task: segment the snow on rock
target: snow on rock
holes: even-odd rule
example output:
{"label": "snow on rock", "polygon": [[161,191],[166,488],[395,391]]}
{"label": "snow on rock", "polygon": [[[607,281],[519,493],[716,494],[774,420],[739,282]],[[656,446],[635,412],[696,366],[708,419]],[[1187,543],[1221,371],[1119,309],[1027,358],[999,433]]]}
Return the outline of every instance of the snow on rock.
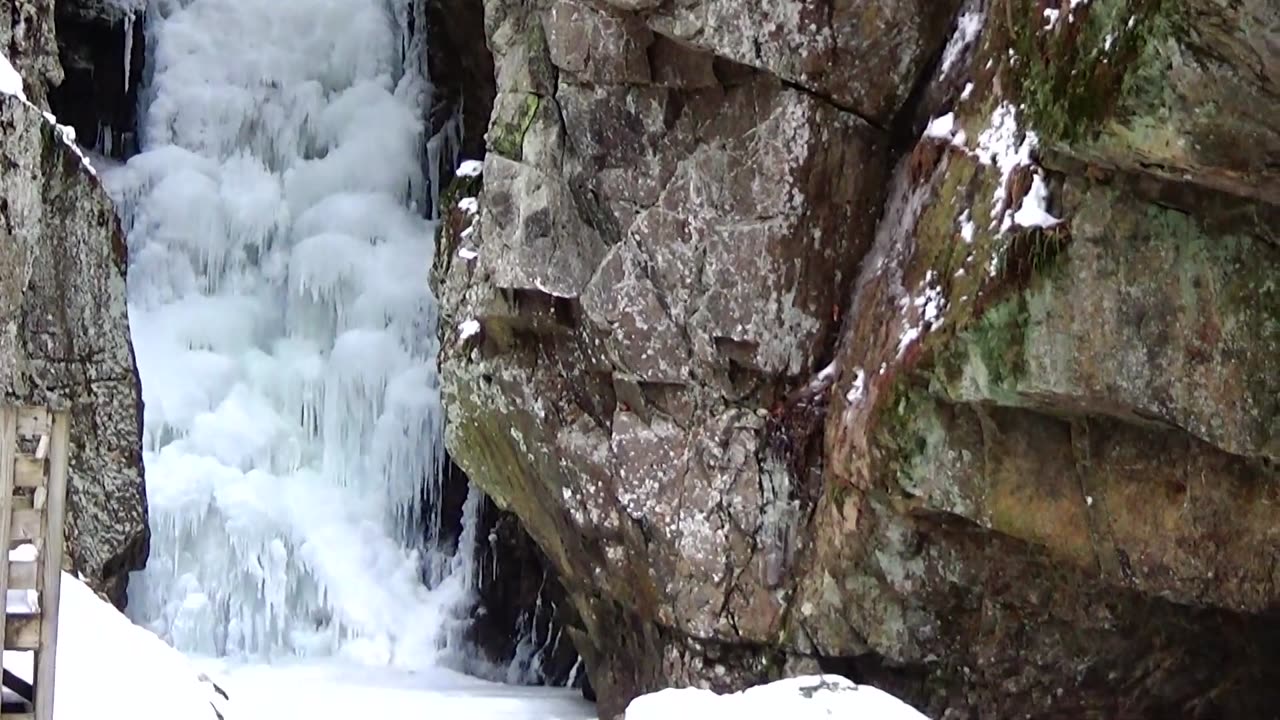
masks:
{"label": "snow on rock", "polygon": [[459,332],[459,340],[465,340],[479,333],[481,329],[480,323],[476,319],[471,319],[461,323],[458,328]]}
{"label": "snow on rock", "polygon": [[52,113],[41,111],[26,98],[23,80],[6,56],[0,53],[0,93],[15,97],[29,107],[41,113],[42,117],[54,127],[56,135],[78,156],[82,164],[91,175],[97,175],[96,170],[83,150],[77,144],[74,128],[59,124],[56,117]]}
{"label": "snow on rock", "polygon": [[855,376],[846,395],[846,401],[851,404],[856,402],[864,396],[866,389],[866,372],[861,368],[857,368],[855,372]]}
{"label": "snow on rock", "polygon": [[[183,656],[152,633],[137,626],[71,574],[62,573],[56,671],[55,709],[57,720],[214,720],[219,717],[236,718],[227,712],[229,704],[210,681]],[[29,680],[31,676],[32,653],[5,651],[4,667]]]}
{"label": "snow on rock", "polygon": [[890,694],[868,685],[858,685],[843,677],[835,675],[814,675],[787,679],[751,688],[739,693],[720,695],[708,690],[689,688],[664,690],[639,697],[632,701],[625,712],[625,720],[704,720],[708,718],[732,718],[736,720],[812,720],[836,718],[863,720],[927,720],[926,716]]}
{"label": "snow on rock", "polygon": [[924,293],[913,298],[904,297],[898,302],[905,311],[909,312],[909,306],[919,309],[919,322],[907,321],[900,335],[896,354],[900,359],[917,339],[924,334],[941,326],[944,320],[943,314],[948,304],[941,287],[937,283],[937,274],[931,269],[926,275]]}
{"label": "snow on rock", "polygon": [[473,197],[462,198],[458,203],[458,207],[469,215],[475,215],[478,211],[479,207],[477,198]]}
{"label": "snow on rock", "polygon": [[[1043,180],[1043,174],[1033,159],[1033,154],[1038,146],[1038,138],[1035,132],[1018,127],[1016,107],[1008,103],[1003,103],[994,110],[989,126],[979,134],[976,147],[971,151],[966,147],[967,138],[963,129],[959,127],[954,113],[947,113],[932,120],[923,133],[924,138],[946,141],[975,157],[982,164],[996,167],[1001,174],[994,192],[991,227],[1003,234],[1015,225],[1025,228],[1039,227],[1046,228],[1054,226],[1062,222],[1047,212],[1048,190]],[[1016,211],[1012,208],[1008,193],[1009,180],[1015,170],[1023,167],[1034,168],[1033,184]],[[960,219],[962,237],[966,243],[972,243],[975,227],[967,209]],[[972,86],[971,82],[965,89],[966,95]]]}
{"label": "snow on rock", "polygon": [[972,220],[970,210],[966,209],[959,218],[960,226],[960,234],[963,240],[967,244],[972,244],[976,228]]}
{"label": "snow on rock", "polygon": [[943,53],[939,76],[945,76],[966,48],[970,46],[977,37],[983,25],[984,15],[980,12],[966,12],[958,18],[956,31],[951,37]]}
{"label": "snow on rock", "polygon": [[931,121],[924,132],[924,137],[945,140],[951,140],[955,131],[955,114],[949,112]]}
{"label": "snow on rock", "polygon": [[1013,222],[1025,228],[1037,227],[1046,228],[1053,227],[1060,223],[1060,219],[1054,217],[1047,212],[1048,190],[1040,174],[1037,172],[1033,178],[1031,187],[1024,197],[1018,210],[1013,216]]}
{"label": "snow on rock", "polygon": [[42,112],[42,116],[53,126],[58,137],[80,160],[83,167],[92,175],[97,176],[97,171],[84,150],[79,146],[74,128],[70,126],[60,124],[55,116],[49,112]]}
{"label": "snow on rock", "polygon": [[1001,104],[994,110],[989,127],[979,134],[977,147],[975,152],[980,163],[996,166],[1000,172],[1000,179],[993,194],[992,229],[998,226],[1001,233],[1008,231],[1014,223],[1013,213],[1007,206],[1007,190],[1009,178],[1017,168],[1034,165],[1032,154],[1038,144],[1038,137],[1033,131],[1020,129],[1017,120],[1017,110],[1007,102]]}
{"label": "snow on rock", "polygon": [[481,175],[483,171],[483,162],[476,160],[467,160],[460,165],[455,172],[456,177],[477,177]]}
{"label": "snow on rock", "polygon": [[0,54],[0,93],[17,97],[24,101],[28,100],[27,99],[24,92],[24,86],[22,78],[5,55]]}

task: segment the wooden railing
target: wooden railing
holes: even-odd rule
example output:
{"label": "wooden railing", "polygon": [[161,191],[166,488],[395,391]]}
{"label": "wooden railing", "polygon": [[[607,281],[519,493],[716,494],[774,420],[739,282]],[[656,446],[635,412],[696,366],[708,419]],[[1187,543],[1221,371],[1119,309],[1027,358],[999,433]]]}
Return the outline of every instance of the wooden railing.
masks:
{"label": "wooden railing", "polygon": [[[0,538],[8,537],[8,560],[0,564],[0,598],[6,599],[3,622],[4,656],[0,663],[6,690],[0,712],[0,720],[53,720],[53,713],[58,617],[68,465],[69,413],[36,407],[16,407],[0,405]],[[30,667],[25,679],[8,665]],[[28,662],[19,654],[24,650],[35,654]]]}

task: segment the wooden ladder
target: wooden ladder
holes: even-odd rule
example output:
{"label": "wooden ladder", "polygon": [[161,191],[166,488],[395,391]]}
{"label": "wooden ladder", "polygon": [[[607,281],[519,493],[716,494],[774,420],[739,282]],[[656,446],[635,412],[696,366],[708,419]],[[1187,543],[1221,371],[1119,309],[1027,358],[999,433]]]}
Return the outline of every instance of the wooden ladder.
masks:
{"label": "wooden ladder", "polygon": [[6,601],[3,622],[4,650],[34,652],[28,681],[4,664],[18,657],[11,652],[0,663],[6,694],[0,709],[0,720],[53,720],[55,671],[60,583],[64,548],[63,537],[68,467],[69,419],[67,411],[53,411],[40,407],[19,407],[0,405],[0,538],[7,537],[8,558],[0,564],[0,597]]}

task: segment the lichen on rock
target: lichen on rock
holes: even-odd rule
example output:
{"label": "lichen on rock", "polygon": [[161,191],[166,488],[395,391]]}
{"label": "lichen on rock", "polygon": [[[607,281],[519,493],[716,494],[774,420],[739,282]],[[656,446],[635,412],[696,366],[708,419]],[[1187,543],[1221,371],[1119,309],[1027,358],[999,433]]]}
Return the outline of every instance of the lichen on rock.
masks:
{"label": "lichen on rock", "polygon": [[[0,336],[0,380],[6,400],[66,407],[71,411],[71,442],[67,529],[67,563],[93,586],[123,607],[128,574],[145,562],[149,539],[141,456],[141,396],[128,330],[125,294],[125,242],[111,203],[78,148],[41,108],[16,96],[0,96],[1,153],[6,161],[0,176],[0,202],[5,210],[0,228],[0,315],[6,322]],[[39,83],[58,77],[52,70],[37,73],[33,68],[57,65],[52,37],[40,36],[45,45],[22,45],[36,41],[15,31],[14,42],[22,46],[29,60],[25,67],[28,97],[38,104],[47,93]]]}
{"label": "lichen on rock", "polygon": [[1143,0],[841,3],[599,2],[491,0],[485,4],[499,82],[478,222],[465,232],[474,257],[440,275],[443,329],[473,319],[483,331],[463,339],[446,329],[443,368],[450,448],[463,470],[526,525],[561,577],[580,618],[572,632],[608,717],[635,694],[673,684],[729,690],[803,669],[837,671],[883,685],[937,716],[1203,712],[1236,715],[1264,706],[1277,658],[1265,651],[1226,675],[1214,659],[1245,651],[1251,634],[1274,634],[1273,506],[1280,386],[1274,169],[1259,161],[1276,137],[1276,90],[1266,81],[1269,4]]}

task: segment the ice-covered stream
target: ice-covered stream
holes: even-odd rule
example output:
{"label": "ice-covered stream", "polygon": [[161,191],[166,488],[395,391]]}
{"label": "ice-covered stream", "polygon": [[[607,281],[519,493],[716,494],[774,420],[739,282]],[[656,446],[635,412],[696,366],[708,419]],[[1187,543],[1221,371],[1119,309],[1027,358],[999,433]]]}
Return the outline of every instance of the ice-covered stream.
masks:
{"label": "ice-covered stream", "polygon": [[129,309],[145,405],[144,447],[153,538],[148,568],[130,582],[130,616],[185,653],[256,660],[321,655],[411,669],[431,666],[452,614],[466,601],[465,573],[450,573],[450,565],[466,561],[437,553],[421,510],[439,495],[441,422],[436,365],[436,306],[426,284],[433,240],[423,120],[431,89],[421,68],[423,19],[411,0],[152,0],[147,6],[148,52],[139,135],[142,153],[102,175],[124,218],[129,240]]}

